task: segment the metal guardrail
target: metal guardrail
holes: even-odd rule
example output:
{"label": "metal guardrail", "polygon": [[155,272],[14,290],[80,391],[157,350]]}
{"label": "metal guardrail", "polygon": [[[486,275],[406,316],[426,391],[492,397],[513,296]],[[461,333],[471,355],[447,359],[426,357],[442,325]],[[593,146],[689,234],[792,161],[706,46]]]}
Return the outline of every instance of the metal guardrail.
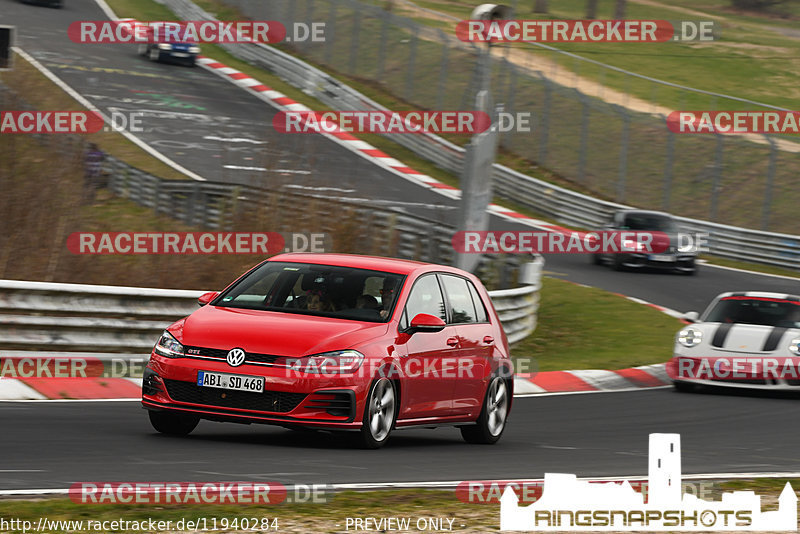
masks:
{"label": "metal guardrail", "polygon": [[[493,185],[495,194],[567,225],[588,228],[598,228],[608,220],[613,211],[627,206],[590,197],[523,174],[499,164],[494,164]],[[222,45],[235,56],[272,72],[326,105],[338,110],[383,110],[387,109],[331,76],[299,59],[270,46],[259,44]],[[709,254],[722,257],[796,269],[800,269],[800,236],[761,231],[682,217],[678,219],[686,231],[708,233]],[[434,134],[406,135],[396,134],[385,136],[446,170],[460,175],[465,150]],[[185,20],[215,19],[189,0],[164,0],[164,4]]]}
{"label": "metal guardrail", "polygon": [[[149,353],[162,331],[173,322],[190,314],[197,309],[197,298],[205,291],[196,291],[0,280],[0,349],[4,356],[42,352],[46,355],[65,353],[115,354],[125,358],[136,358]],[[489,292],[511,343],[519,341],[535,330],[543,260],[539,258],[526,269],[524,287]]]}

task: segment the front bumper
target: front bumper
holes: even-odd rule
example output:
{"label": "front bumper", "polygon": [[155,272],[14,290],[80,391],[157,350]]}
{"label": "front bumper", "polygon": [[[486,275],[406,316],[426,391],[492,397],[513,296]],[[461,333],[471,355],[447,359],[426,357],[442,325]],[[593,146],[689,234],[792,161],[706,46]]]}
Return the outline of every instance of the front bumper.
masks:
{"label": "front bumper", "polygon": [[[151,410],[164,410],[191,413],[205,419],[252,423],[262,423],[286,426],[310,426],[324,428],[359,428],[369,381],[350,375],[306,375],[281,367],[271,367],[246,364],[232,369],[227,363],[189,358],[165,358],[153,353],[144,374],[142,402],[144,408]],[[197,386],[197,374],[199,370],[265,377],[265,392],[259,393]]]}
{"label": "front bumper", "polygon": [[776,358],[768,356],[759,356],[731,355],[710,357],[696,356],[688,356],[677,354],[666,364],[666,371],[670,379],[676,383],[752,389],[800,391],[800,358]]}
{"label": "front bumper", "polygon": [[[619,262],[624,266],[628,268],[650,268],[683,272],[693,272],[696,268],[696,256],[692,255],[678,254],[654,254],[632,253],[619,254]],[[658,258],[663,256],[674,258],[674,261],[664,261]]]}

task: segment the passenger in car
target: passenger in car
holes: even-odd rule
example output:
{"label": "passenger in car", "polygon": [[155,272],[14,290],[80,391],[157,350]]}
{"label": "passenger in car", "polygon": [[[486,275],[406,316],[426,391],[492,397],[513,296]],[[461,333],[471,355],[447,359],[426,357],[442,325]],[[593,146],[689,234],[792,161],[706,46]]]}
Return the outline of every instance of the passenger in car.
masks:
{"label": "passenger in car", "polygon": [[336,311],[334,306],[330,298],[324,290],[309,290],[307,294],[307,308],[309,311],[322,312],[331,312]]}

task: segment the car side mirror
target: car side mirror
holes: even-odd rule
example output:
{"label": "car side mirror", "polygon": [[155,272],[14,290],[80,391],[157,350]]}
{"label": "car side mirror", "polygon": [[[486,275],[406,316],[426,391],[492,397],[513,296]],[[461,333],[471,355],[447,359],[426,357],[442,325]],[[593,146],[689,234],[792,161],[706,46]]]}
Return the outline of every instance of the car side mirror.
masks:
{"label": "car side mirror", "polygon": [[219,295],[219,292],[208,292],[201,295],[198,299],[198,305],[202,307],[206,305],[213,300]]}
{"label": "car side mirror", "polygon": [[427,332],[432,333],[441,331],[445,328],[446,324],[441,318],[429,314],[421,313],[415,316],[412,320],[409,327],[404,332],[410,335],[419,332]]}
{"label": "car side mirror", "polygon": [[698,312],[692,311],[686,313],[681,317],[685,320],[691,323],[696,323],[699,317],[699,316]]}

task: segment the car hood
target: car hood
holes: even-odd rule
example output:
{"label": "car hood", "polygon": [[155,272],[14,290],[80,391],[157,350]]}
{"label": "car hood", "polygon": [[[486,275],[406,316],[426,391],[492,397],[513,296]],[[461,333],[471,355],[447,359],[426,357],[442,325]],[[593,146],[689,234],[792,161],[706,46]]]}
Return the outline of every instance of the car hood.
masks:
{"label": "car hood", "polygon": [[736,323],[699,323],[691,326],[703,332],[702,344],[716,351],[751,353],[758,353],[787,352],[789,344],[794,337],[800,337],[800,330],[792,328]]}
{"label": "car hood", "polygon": [[207,305],[169,329],[183,345],[227,350],[236,347],[243,348],[245,352],[295,357],[335,350],[358,349],[361,345],[386,333],[388,328],[387,323],[374,323],[279,312],[218,307]]}

